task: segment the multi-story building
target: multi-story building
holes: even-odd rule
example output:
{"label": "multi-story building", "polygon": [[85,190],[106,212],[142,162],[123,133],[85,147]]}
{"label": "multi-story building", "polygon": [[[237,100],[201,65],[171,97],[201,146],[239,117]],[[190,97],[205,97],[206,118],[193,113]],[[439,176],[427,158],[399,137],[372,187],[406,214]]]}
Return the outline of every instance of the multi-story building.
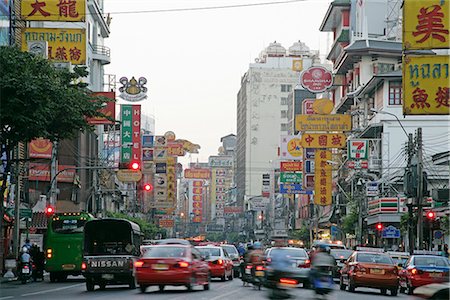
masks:
{"label": "multi-story building", "polygon": [[[244,200],[254,196],[259,196],[262,192],[262,175],[269,173],[273,170],[273,163],[278,160],[278,148],[281,135],[286,135],[289,131],[288,97],[299,81],[299,72],[311,66],[317,53],[311,51],[303,44],[299,42],[290,47],[288,51],[278,43],[274,42],[261,52],[260,57],[250,64],[248,71],[241,77],[241,86],[237,98],[237,136],[236,159],[236,180],[238,205],[243,206]],[[298,67],[299,62],[302,66]]]}
{"label": "multi-story building", "polygon": [[[381,223],[385,226],[391,225],[399,229],[401,216],[404,212],[403,181],[408,154],[405,146],[408,139],[407,134],[415,132],[419,127],[423,129],[424,153],[424,170],[428,175],[429,188],[436,188],[448,181],[448,170],[431,165],[431,155],[449,149],[448,140],[450,132],[448,125],[450,120],[448,116],[402,116],[402,75],[401,71],[402,53],[401,37],[398,33],[400,26],[401,7],[400,2],[391,0],[365,1],[335,0],[330,5],[319,30],[333,33],[334,40],[328,55],[327,59],[333,62],[334,84],[331,91],[336,113],[352,115],[353,129],[350,137],[367,140],[369,145],[367,169],[356,169],[340,168],[338,185],[344,193],[339,192],[338,199],[345,199],[351,192],[361,198],[360,219],[357,232],[361,241],[376,241],[375,234],[368,234],[375,231],[375,224]],[[379,195],[368,198],[365,188],[366,182],[379,183]],[[387,210],[383,209],[383,198],[394,198],[391,204],[385,204],[395,208]],[[401,243],[399,239],[383,241],[390,244]],[[345,163],[346,154],[342,153],[342,162]]]}

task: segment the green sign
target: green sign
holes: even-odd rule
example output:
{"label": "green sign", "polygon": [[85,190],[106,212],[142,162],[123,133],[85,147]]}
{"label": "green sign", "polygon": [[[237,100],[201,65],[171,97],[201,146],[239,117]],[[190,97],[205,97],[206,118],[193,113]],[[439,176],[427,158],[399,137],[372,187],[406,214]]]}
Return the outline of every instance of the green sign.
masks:
{"label": "green sign", "polygon": [[280,173],[280,182],[285,183],[301,183],[302,181],[302,173]]}
{"label": "green sign", "polygon": [[[31,218],[32,216],[32,210],[27,208],[21,208],[19,211],[19,218]],[[15,211],[15,209],[13,208],[6,208],[5,213],[11,217],[14,217]]]}
{"label": "green sign", "polygon": [[121,151],[120,162],[126,163],[131,161],[132,147],[131,149],[132,141],[132,105],[121,105],[121,122],[122,120],[121,129]]}

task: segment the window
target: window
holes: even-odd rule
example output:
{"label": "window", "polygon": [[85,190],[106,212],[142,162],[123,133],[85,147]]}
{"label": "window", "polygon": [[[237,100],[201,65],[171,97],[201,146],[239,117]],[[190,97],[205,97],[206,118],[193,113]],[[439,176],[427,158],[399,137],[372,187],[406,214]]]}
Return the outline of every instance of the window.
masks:
{"label": "window", "polygon": [[281,97],[281,105],[287,105],[288,104],[288,100],[287,97]]}
{"label": "window", "polygon": [[389,105],[401,105],[402,103],[402,83],[400,82],[389,82]]}
{"label": "window", "polygon": [[281,131],[288,131],[288,124],[281,124]]}
{"label": "window", "polygon": [[287,111],[286,110],[282,110],[281,113],[281,118],[287,118]]}
{"label": "window", "polygon": [[283,84],[281,86],[281,92],[291,92],[292,88],[292,86],[291,85]]}

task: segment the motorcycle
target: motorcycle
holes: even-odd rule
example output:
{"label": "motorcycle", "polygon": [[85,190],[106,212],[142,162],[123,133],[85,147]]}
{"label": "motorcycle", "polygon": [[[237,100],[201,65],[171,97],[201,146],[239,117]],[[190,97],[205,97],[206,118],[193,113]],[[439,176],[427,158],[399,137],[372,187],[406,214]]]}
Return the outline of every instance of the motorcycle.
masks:
{"label": "motorcycle", "polygon": [[322,295],[324,296],[328,294],[332,291],[334,287],[334,283],[332,273],[332,269],[331,265],[326,267],[320,267],[316,269],[314,274],[313,277],[313,287],[317,295]]}
{"label": "motorcycle", "polygon": [[41,279],[43,282],[44,278],[44,270],[42,268],[38,268],[34,263],[32,266],[32,277],[33,281],[37,282],[37,279]]}
{"label": "motorcycle", "polygon": [[244,262],[242,262],[241,265],[241,279],[243,283],[243,286],[245,286],[251,283],[252,283],[252,270],[253,266],[251,264],[247,264]]}
{"label": "motorcycle", "polygon": [[32,267],[31,263],[23,263],[20,265],[18,277],[22,284],[26,284],[31,278],[32,274]]}
{"label": "motorcycle", "polygon": [[289,278],[279,277],[281,274],[268,278],[268,279],[265,285],[265,286],[269,288],[269,292],[268,297],[270,299],[288,299],[292,297],[289,292],[290,289],[295,288],[297,287],[298,283],[298,281],[292,278]]}
{"label": "motorcycle", "polygon": [[252,281],[251,283],[260,290],[261,288],[262,285],[263,287],[265,280],[265,271],[266,269],[264,265],[254,265],[253,268],[252,277]]}

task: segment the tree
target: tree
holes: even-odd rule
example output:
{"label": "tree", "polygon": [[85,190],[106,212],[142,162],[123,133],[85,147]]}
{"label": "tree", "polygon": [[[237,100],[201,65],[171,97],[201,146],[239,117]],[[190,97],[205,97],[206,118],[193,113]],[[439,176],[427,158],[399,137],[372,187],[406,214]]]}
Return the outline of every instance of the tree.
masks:
{"label": "tree", "polygon": [[166,232],[155,225],[144,220],[140,218],[134,217],[132,217],[126,214],[120,213],[115,213],[107,212],[107,216],[110,217],[124,219],[131,221],[139,225],[141,231],[144,235],[145,240],[146,239],[155,239],[158,234],[159,234],[164,237]]}

